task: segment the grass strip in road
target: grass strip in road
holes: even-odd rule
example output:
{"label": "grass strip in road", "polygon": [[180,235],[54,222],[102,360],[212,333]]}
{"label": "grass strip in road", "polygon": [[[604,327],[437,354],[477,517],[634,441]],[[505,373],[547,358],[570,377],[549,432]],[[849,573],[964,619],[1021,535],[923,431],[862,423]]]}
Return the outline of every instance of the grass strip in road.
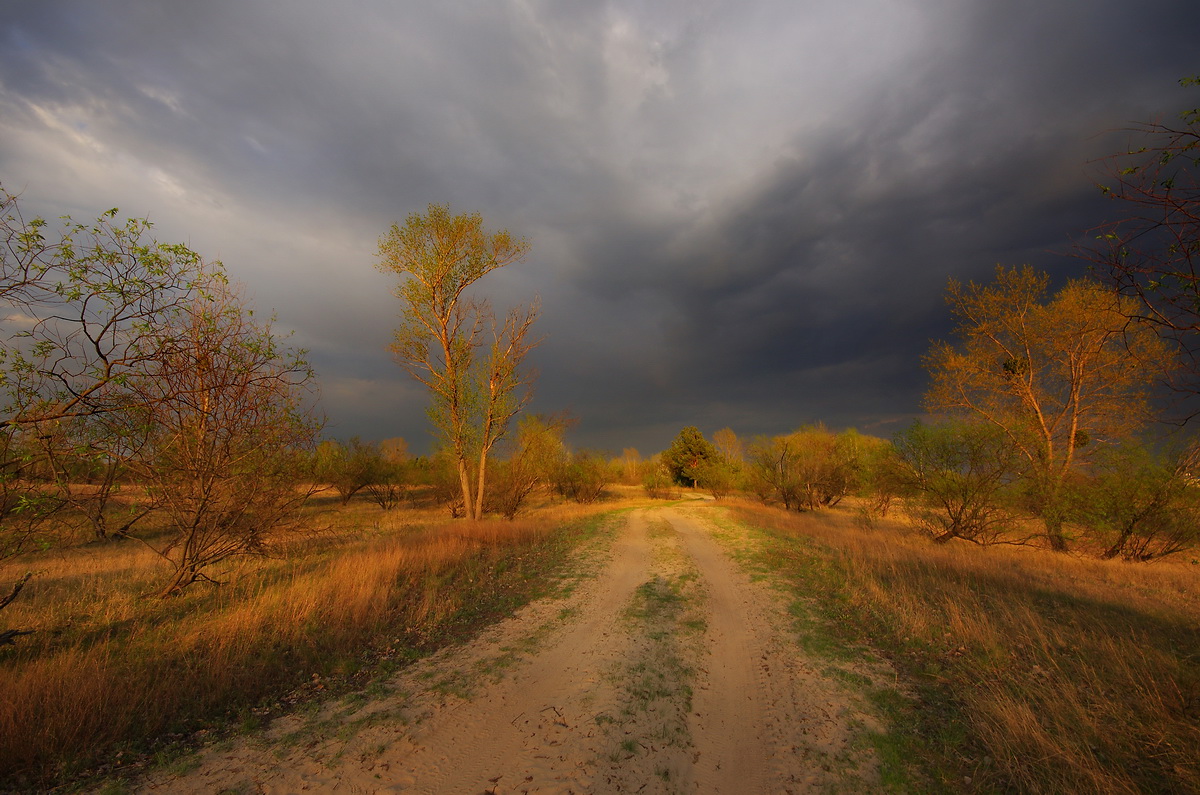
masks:
{"label": "grass strip in road", "polygon": [[[615,791],[634,790],[647,784],[636,777],[652,773],[658,779],[656,791],[674,791],[688,767],[691,739],[688,720],[692,707],[696,655],[705,626],[703,615],[704,594],[696,571],[679,547],[675,530],[666,521],[652,520],[649,528],[654,576],[638,587],[623,617],[632,635],[632,653],[615,673],[624,695],[620,713],[597,722],[610,739],[607,785]],[[628,764],[635,756],[643,759],[636,767]]]}

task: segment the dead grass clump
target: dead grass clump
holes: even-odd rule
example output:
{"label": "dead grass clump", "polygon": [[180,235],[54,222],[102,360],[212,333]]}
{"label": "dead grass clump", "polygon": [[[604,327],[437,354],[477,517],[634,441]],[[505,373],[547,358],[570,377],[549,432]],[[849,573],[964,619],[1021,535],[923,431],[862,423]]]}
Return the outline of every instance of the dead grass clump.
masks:
{"label": "dead grass clump", "polygon": [[84,769],[144,755],[157,744],[238,717],[281,711],[306,685],[381,662],[393,664],[463,636],[548,588],[579,534],[581,511],[562,511],[518,521],[412,525],[410,514],[378,514],[367,529],[350,510],[346,529],[331,525],[316,537],[280,545],[278,558],[240,562],[221,572],[221,588],[191,589],[176,599],[146,599],[163,574],[154,555],[131,542],[101,544],[49,555],[32,563],[38,574],[20,600],[6,611],[6,620],[38,631],[0,653],[0,781],[21,788],[47,786]]}
{"label": "dead grass clump", "polygon": [[[822,608],[830,630],[886,650],[925,695],[922,735],[940,755],[945,768],[970,777],[975,789],[1038,792],[1199,792],[1200,783],[1200,568],[1180,561],[1145,565],[1077,558],[1033,549],[931,544],[894,522],[873,531],[860,528],[849,510],[800,515],[744,504],[735,513],[744,522],[768,530],[770,555],[791,569],[797,589]],[[957,722],[965,729],[965,737],[946,729]],[[946,783],[962,790],[962,777]]]}

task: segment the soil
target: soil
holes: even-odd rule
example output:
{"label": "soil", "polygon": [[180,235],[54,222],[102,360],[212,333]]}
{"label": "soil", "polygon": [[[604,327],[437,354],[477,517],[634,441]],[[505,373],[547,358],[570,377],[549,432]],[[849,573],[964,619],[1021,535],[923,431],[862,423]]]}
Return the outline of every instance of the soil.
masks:
{"label": "soil", "polygon": [[[626,513],[613,540],[587,550],[589,573],[564,595],[535,602],[466,645],[446,649],[407,668],[387,684],[277,721],[262,733],[203,750],[189,768],[157,771],[142,782],[140,791],[278,793],[316,792],[513,793],[739,793],[870,792],[880,788],[878,763],[866,736],[880,728],[861,700],[822,660],[807,657],[798,645],[782,595],[742,570],[715,537],[711,508],[663,507]],[[727,526],[720,533],[728,545],[749,543]]]}

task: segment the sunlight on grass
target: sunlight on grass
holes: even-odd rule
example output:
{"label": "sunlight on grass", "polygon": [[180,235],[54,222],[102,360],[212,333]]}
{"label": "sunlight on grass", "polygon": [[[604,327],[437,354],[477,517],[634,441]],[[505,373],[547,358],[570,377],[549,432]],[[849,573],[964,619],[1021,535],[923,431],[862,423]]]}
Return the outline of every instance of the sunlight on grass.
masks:
{"label": "sunlight on grass", "polygon": [[355,503],[342,510],[317,501],[309,510],[311,532],[279,540],[266,558],[245,559],[216,573],[222,587],[196,586],[174,599],[150,599],[165,573],[155,554],[133,541],[85,544],[0,566],[0,583],[29,567],[36,577],[4,614],[6,624],[36,630],[0,654],[0,778],[18,787],[41,786],[88,769],[148,759],[152,750],[218,727],[239,714],[256,722],[363,670],[383,671],[460,638],[551,588],[575,544],[595,531],[600,508],[551,507],[520,521],[449,522],[433,512],[401,511],[387,513]]}
{"label": "sunlight on grass", "polygon": [[881,649],[916,686],[921,701],[912,716],[948,790],[1100,793],[1200,791],[1200,573],[1200,568],[1186,561],[1162,561],[1150,566],[1098,560],[1028,549],[933,545],[892,520],[868,531],[854,522],[852,509],[808,514],[788,513],[745,503],[731,511],[740,522],[762,530],[760,557],[787,575],[796,595],[815,607],[824,633]]}

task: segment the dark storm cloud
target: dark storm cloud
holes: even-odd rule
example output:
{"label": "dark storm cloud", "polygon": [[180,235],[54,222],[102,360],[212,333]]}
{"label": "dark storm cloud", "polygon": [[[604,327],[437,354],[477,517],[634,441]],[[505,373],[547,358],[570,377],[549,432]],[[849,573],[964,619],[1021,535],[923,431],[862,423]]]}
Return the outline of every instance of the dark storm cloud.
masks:
{"label": "dark storm cloud", "polygon": [[1174,83],[1190,71],[1200,11],[1186,2],[883,2],[538,2],[378,3],[218,2],[183,4],[93,1],[22,4],[0,27],[0,178],[40,212],[86,216],[113,205],[157,220],[162,238],[188,240],[206,256],[219,257],[312,353],[335,435],[423,437],[423,395],[401,377],[385,350],[396,311],[391,279],[373,270],[375,239],[393,222],[433,201],[482,212],[487,222],[533,238],[530,260],[491,277],[485,289],[500,307],[541,295],[538,410],[572,409],[581,419],[576,441],[593,447],[662,449],[682,424],[772,433],[818,419],[887,433],[918,410],[924,380],[918,357],[950,322],[941,298],[948,277],[986,279],[995,263],[1032,262],[1063,277],[1081,269],[1061,254],[1110,208],[1100,201],[1085,163],[1122,145],[1108,130],[1176,110],[1189,99]]}

